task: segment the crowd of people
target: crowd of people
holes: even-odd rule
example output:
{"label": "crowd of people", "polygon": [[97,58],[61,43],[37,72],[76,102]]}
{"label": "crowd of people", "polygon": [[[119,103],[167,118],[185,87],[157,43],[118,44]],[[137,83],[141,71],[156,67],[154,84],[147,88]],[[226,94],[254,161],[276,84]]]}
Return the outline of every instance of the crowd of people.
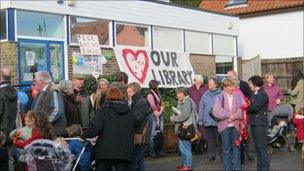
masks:
{"label": "crowd of people", "polygon": [[[76,73],[72,80],[64,80],[55,85],[49,73],[45,71],[37,71],[33,80],[31,109],[23,113],[20,108],[20,98],[18,101],[18,93],[11,83],[11,76],[9,68],[2,68],[0,74],[0,170],[9,170],[9,160],[14,160],[14,170],[30,170],[30,165],[27,161],[26,147],[36,140],[44,139],[51,140],[66,138],[66,142],[72,154],[79,158],[77,170],[90,170],[91,163],[95,161],[95,167],[97,171],[108,170],[122,171],[127,170],[145,171],[145,154],[153,158],[166,156],[163,143],[156,142],[156,134],[164,132],[164,111],[165,105],[159,90],[159,82],[155,80],[149,81],[149,90],[146,97],[143,96],[142,88],[138,82],[128,83],[128,76],[122,72],[117,73],[115,81],[111,85],[107,79],[99,79],[90,93],[84,89],[86,77]],[[245,154],[251,161],[256,154],[257,170],[270,170],[270,158],[267,150],[269,129],[272,121],[277,119],[274,111],[284,103],[284,95],[281,88],[275,83],[274,75],[270,73],[265,75],[265,83],[261,76],[251,76],[247,82],[239,79],[237,73],[232,70],[227,72],[227,78],[220,80],[216,77],[210,77],[205,85],[202,75],[194,75],[194,85],[189,88],[183,87],[176,88],[177,106],[173,107],[170,121],[175,124],[175,132],[178,136],[178,147],[182,160],[181,165],[177,166],[176,170],[192,170],[192,142],[200,138],[200,142],[208,146],[208,153],[210,163],[220,157],[223,164],[223,170],[241,170],[241,165],[244,161]],[[294,113],[292,121],[297,128],[296,140],[303,143],[304,137],[304,76],[300,70],[294,70],[289,92],[294,98]],[[185,135],[182,131],[191,132],[191,136]],[[84,142],[89,138],[90,144]],[[304,145],[302,149],[304,154]]]}

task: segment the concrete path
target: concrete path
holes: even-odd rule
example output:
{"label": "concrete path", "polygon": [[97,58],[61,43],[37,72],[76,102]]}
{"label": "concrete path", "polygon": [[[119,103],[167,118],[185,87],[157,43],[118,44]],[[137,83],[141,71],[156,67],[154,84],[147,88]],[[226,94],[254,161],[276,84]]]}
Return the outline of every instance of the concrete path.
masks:
{"label": "concrete path", "polygon": [[[300,151],[290,152],[285,149],[274,149],[274,153],[271,156],[271,170],[275,171],[280,170],[285,171],[294,171],[299,170],[304,171],[304,161],[300,157]],[[176,154],[170,154],[169,156],[156,159],[146,158],[146,166],[148,171],[164,171],[175,170],[176,166],[180,165],[181,157]],[[214,162],[209,162],[207,153],[200,155],[193,155],[193,168],[195,171],[212,170],[222,170],[223,168],[221,160],[218,157]],[[256,170],[256,164],[255,160],[253,161],[245,160],[245,164],[242,165],[242,170]]]}

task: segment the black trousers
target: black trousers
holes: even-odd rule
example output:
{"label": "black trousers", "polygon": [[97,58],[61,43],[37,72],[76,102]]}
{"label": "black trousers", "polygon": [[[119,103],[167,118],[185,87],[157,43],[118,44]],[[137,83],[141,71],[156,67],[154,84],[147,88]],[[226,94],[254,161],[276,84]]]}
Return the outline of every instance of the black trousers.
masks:
{"label": "black trousers", "polygon": [[268,171],[270,168],[270,156],[268,155],[267,148],[267,135],[268,127],[266,124],[265,126],[261,125],[251,125],[250,130],[251,128],[252,140],[253,140],[256,151],[257,161],[257,170],[260,171]]}
{"label": "black trousers", "polygon": [[132,163],[125,161],[121,160],[117,160],[113,159],[114,160],[108,159],[106,160],[97,160],[96,163],[96,170],[99,171],[126,171],[130,170],[130,164]]}
{"label": "black trousers", "polygon": [[219,135],[217,126],[211,126],[209,127],[205,127],[206,132],[207,136],[208,147],[209,155],[210,158],[216,157],[216,148],[217,146],[220,156],[221,154],[221,148],[222,148],[220,136]]}

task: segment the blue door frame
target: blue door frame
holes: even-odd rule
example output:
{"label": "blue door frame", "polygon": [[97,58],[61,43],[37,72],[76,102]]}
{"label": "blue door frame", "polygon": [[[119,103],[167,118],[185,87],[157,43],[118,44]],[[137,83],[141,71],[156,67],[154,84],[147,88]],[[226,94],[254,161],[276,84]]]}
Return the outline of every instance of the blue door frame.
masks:
{"label": "blue door frame", "polygon": [[62,59],[62,78],[65,79],[65,74],[64,67],[65,69],[64,56],[64,42],[62,41],[57,41],[41,40],[23,39],[18,39],[18,60],[19,80],[18,78],[20,87],[21,86],[20,88],[24,86],[28,86],[32,84],[32,81],[21,81],[22,76],[21,75],[21,54],[20,43],[34,43],[45,44],[46,46],[45,53],[46,51],[46,61],[47,71],[50,72],[51,72],[50,46],[50,44],[56,44],[61,46]]}

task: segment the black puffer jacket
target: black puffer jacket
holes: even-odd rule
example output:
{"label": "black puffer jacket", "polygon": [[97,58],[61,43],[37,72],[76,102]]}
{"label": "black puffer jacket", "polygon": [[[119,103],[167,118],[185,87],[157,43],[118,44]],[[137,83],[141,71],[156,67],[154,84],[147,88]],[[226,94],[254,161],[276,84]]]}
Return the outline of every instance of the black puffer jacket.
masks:
{"label": "black puffer jacket", "polygon": [[15,127],[15,123],[17,112],[17,92],[14,87],[13,87],[9,81],[4,81],[0,83],[0,131],[4,131],[7,136]]}
{"label": "black puffer jacket", "polygon": [[133,153],[133,148],[134,120],[134,116],[130,112],[127,102],[121,101],[106,101],[104,104],[94,115],[90,122],[89,127],[85,129],[83,133],[82,138],[92,138],[98,136],[96,147],[94,152],[96,160],[109,159],[118,159],[128,161],[132,161]]}

